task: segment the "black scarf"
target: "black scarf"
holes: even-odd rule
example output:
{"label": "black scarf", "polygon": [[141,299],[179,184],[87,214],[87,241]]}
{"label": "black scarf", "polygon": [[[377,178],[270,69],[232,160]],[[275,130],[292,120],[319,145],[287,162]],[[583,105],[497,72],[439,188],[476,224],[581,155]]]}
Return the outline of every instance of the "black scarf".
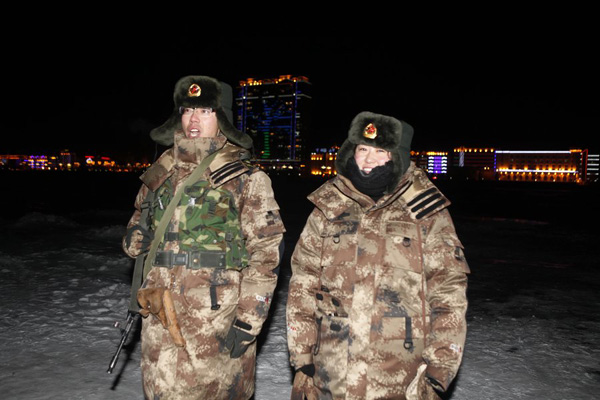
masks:
{"label": "black scarf", "polygon": [[372,198],[376,202],[384,195],[387,188],[393,177],[393,161],[389,161],[384,165],[373,168],[369,174],[365,174],[359,169],[354,157],[350,157],[347,162],[347,177],[358,190]]}

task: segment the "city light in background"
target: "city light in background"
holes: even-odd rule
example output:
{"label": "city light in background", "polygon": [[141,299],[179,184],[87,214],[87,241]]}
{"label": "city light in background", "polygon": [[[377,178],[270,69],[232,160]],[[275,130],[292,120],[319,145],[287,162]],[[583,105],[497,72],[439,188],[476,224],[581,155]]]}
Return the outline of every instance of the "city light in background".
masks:
{"label": "city light in background", "polygon": [[[277,174],[328,178],[336,175],[335,162],[339,146],[322,147],[311,126],[313,110],[312,84],[306,76],[279,75],[275,78],[256,79],[251,77],[239,82],[235,94],[234,122],[239,129],[252,136],[255,147],[255,162],[268,173]],[[434,179],[457,179],[546,182],[565,182],[581,184],[598,182],[599,154],[589,154],[588,149],[550,150],[514,150],[490,148],[472,148],[461,146],[450,151],[438,150],[411,150],[411,160]],[[133,172],[140,173],[151,164],[142,162],[121,162],[106,155],[86,155],[82,157],[65,149],[56,154],[19,155],[15,154],[0,155],[0,168],[10,170],[71,171]]]}

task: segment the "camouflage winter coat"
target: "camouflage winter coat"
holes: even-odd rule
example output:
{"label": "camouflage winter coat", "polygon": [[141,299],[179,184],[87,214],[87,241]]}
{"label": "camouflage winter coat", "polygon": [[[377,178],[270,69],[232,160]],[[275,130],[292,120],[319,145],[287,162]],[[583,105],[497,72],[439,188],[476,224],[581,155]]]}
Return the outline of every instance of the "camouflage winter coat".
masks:
{"label": "camouflage winter coat", "polygon": [[[250,325],[249,333],[257,337],[266,318],[277,280],[277,271],[284,228],[268,175],[239,160],[243,150],[219,137],[215,139],[190,140],[176,134],[175,147],[166,151],[142,177],[144,183],[136,199],[136,210],[128,225],[132,227],[139,223],[142,204],[149,190],[157,193],[152,205],[154,218],[151,222],[155,227],[174,193],[205,156],[222,147],[220,153],[211,163],[202,180],[187,189],[174,213],[158,253],[162,257],[161,266],[153,266],[147,277],[145,286],[167,288],[171,291],[178,320],[186,345],[183,349],[175,346],[168,332],[156,318],[148,317],[143,320],[142,335],[142,372],[145,396],[150,399],[249,399],[254,391],[256,341],[241,358],[232,358],[223,344],[235,317]],[[186,265],[168,265],[169,254],[190,255]],[[134,245],[142,238],[137,234],[128,247],[124,240],[125,252],[134,258],[139,254]]]}
{"label": "camouflage winter coat", "polygon": [[[314,363],[316,370],[313,380],[320,399],[405,399],[407,388],[413,380],[421,384],[416,390],[419,399],[437,398],[429,380],[442,390],[446,389],[455,376],[461,362],[466,332],[465,314],[467,306],[466,291],[468,267],[450,215],[446,208],[449,202],[426,177],[423,171],[411,164],[393,193],[386,195],[377,202],[357,191],[346,177],[339,176],[326,183],[308,197],[315,207],[306,224],[292,256],[292,270],[287,307],[288,341],[291,365],[297,368]],[[420,366],[427,369],[421,378],[414,379]]]}

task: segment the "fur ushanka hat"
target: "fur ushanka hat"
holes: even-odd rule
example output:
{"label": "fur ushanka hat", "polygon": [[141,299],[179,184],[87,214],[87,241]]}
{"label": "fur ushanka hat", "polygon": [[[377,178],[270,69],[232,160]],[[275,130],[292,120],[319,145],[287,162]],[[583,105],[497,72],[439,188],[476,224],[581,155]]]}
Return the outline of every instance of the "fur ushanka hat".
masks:
{"label": "fur ushanka hat", "polygon": [[251,137],[235,128],[232,123],[233,118],[231,109],[232,103],[232,86],[207,76],[187,76],[182,78],[176,83],[173,96],[174,102],[174,109],[168,120],[163,124],[150,132],[151,138],[160,145],[171,146],[174,142],[174,132],[181,128],[181,115],[178,107],[211,107],[216,113],[219,129],[229,141],[246,149],[251,149],[253,145]]}
{"label": "fur ushanka hat", "polygon": [[393,117],[365,111],[358,114],[351,123],[347,139],[343,143],[338,153],[336,160],[336,168],[338,174],[348,177],[347,164],[348,160],[354,156],[356,146],[360,144],[381,148],[390,152],[392,156],[394,177],[388,186],[386,192],[390,192],[395,188],[399,181],[410,165],[410,147],[413,135],[413,128],[408,124]]}

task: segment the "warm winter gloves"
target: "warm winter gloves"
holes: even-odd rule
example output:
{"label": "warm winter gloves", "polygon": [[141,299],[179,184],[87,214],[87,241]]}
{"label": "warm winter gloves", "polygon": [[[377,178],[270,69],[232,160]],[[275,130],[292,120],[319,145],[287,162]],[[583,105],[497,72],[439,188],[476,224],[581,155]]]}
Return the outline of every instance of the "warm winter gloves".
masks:
{"label": "warm winter gloves", "polygon": [[244,329],[249,330],[253,327],[242,321],[235,319],[227,335],[225,344],[226,348],[230,349],[231,353],[230,354],[231,358],[238,358],[242,356],[245,352],[251,343],[255,340],[255,336],[254,336],[243,330]]}
{"label": "warm winter gloves", "polygon": [[185,340],[183,337],[178,323],[174,306],[170,291],[164,288],[142,288],[137,293],[137,300],[141,307],[139,313],[145,318],[151,314],[157,317],[161,322],[164,328],[168,330],[175,344],[180,347],[185,347]]}
{"label": "warm winter gloves", "polygon": [[125,246],[129,249],[132,254],[140,254],[145,252],[149,250],[151,244],[154,237],[154,232],[150,231],[139,225],[135,225],[128,229],[125,239]]}
{"label": "warm winter gloves", "polygon": [[318,398],[315,387],[314,388],[313,377],[315,372],[315,368],[314,364],[308,364],[296,370],[293,385],[291,396],[291,400],[317,400]]}
{"label": "warm winter gloves", "polygon": [[426,374],[427,364],[422,364],[418,369],[415,377],[412,382],[408,386],[406,392],[406,400],[427,400],[438,399],[440,398],[437,394],[434,388],[435,382],[430,378],[428,378]]}

